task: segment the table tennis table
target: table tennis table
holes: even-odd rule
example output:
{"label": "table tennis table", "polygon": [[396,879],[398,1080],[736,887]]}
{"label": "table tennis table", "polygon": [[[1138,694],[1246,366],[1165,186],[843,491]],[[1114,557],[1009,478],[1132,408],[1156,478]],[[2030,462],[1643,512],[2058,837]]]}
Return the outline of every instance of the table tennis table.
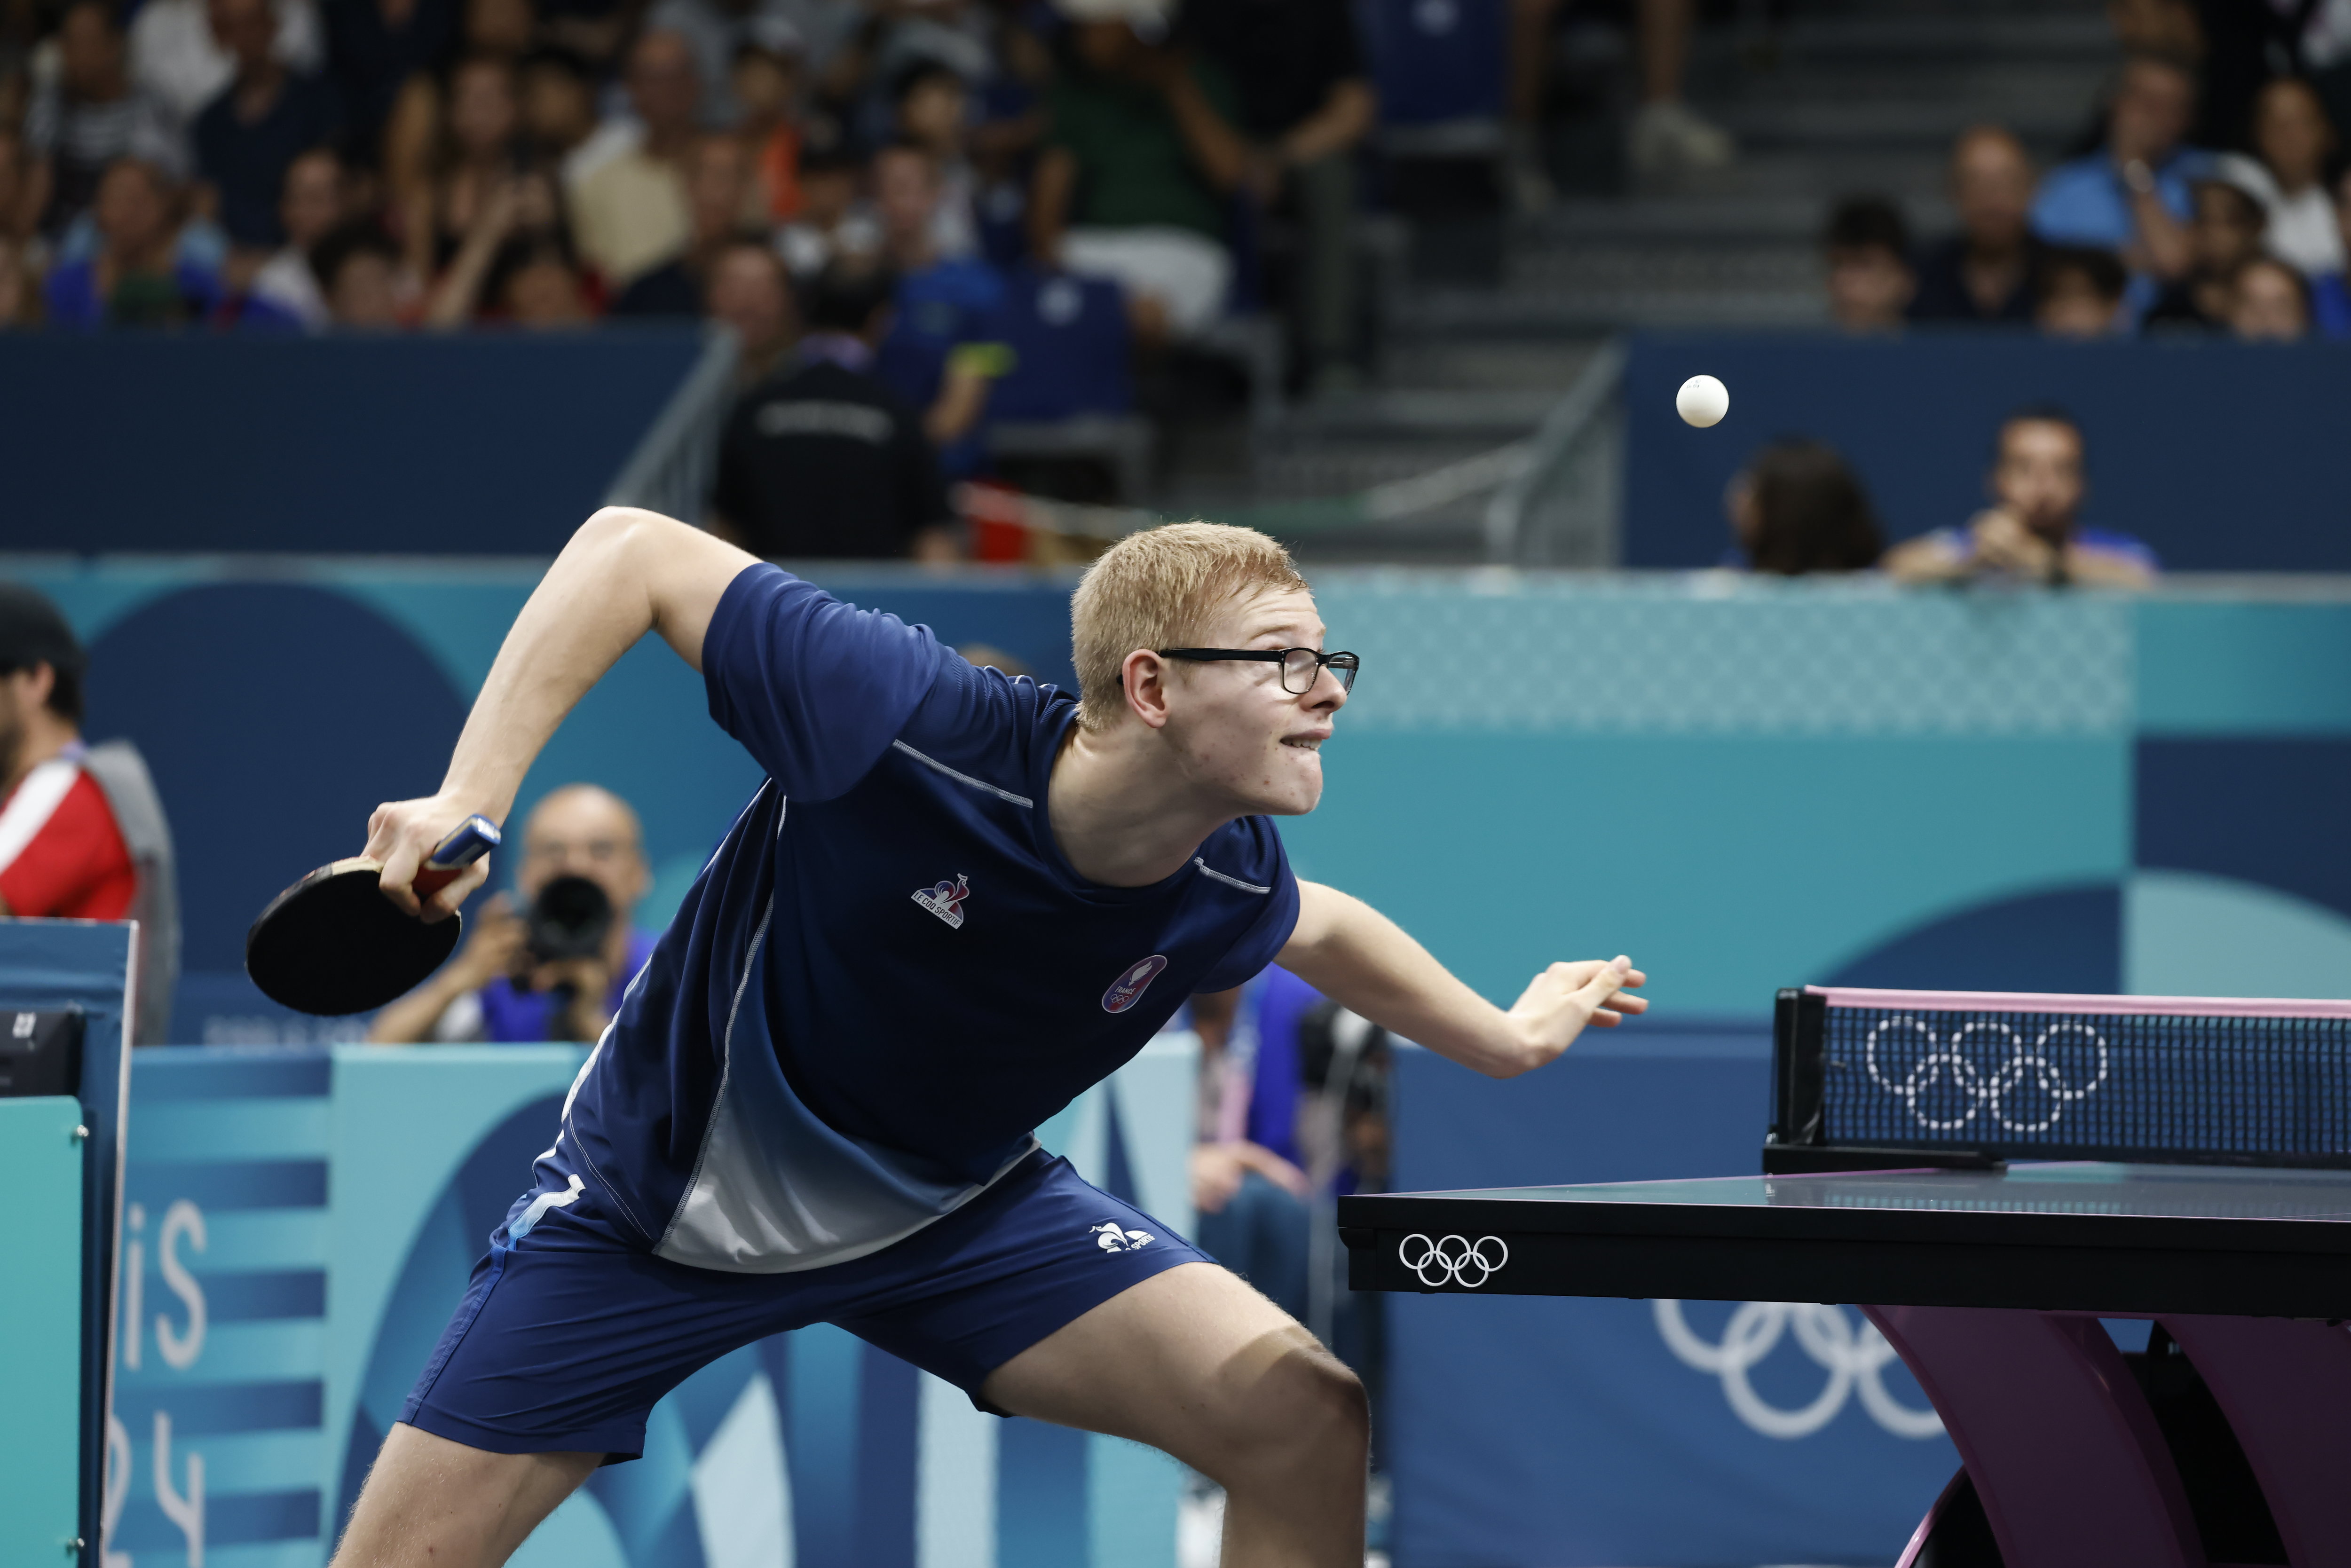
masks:
{"label": "table tennis table", "polygon": [[[1837,1100],[1840,1070],[1899,1081],[1899,1064],[1814,1039],[1810,1070],[1801,1030],[1782,1030],[1774,1139],[1785,1166],[1790,1132],[1802,1123],[1813,1163],[1890,1166],[1915,1157],[1921,1168],[1847,1169],[1625,1184],[1348,1196],[1338,1206],[1353,1290],[1853,1303],[1916,1375],[1965,1466],[1922,1521],[1900,1562],[1907,1568],[2215,1568],[2223,1562],[2351,1568],[2351,1168],[2304,1168],[2328,1156],[2196,1154],[2196,1163],[2016,1158],[2041,1149],[2069,1150],[2063,1118],[2014,1103],[2005,1128],[1940,1114],[1916,1149],[1839,1150],[1835,1115],[1805,1117]],[[1932,1017],[1943,1040],[1996,1013],[2011,1024],[2098,998],[1976,998],[1938,1014],[1876,995],[1874,1051],[1888,1024]],[[2148,1357],[2126,1356],[2100,1319],[2143,1319],[2212,1416],[2199,1430],[2168,1395],[2151,1404]],[[2133,1068],[2126,1028],[2100,1021],[2095,1087],[2123,1091]],[[2076,1103],[2094,1081],[2079,1059],[2069,1063]],[[1807,1075],[1823,1102],[1788,1094]],[[2179,1064],[2176,1030],[2157,1055]],[[1997,1057],[1972,1082],[1995,1082]]]}

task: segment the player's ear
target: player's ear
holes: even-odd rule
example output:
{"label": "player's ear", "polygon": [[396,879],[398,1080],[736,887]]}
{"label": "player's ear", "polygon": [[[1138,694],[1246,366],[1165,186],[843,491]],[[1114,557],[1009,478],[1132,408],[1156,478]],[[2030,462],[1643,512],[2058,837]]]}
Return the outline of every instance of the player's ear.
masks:
{"label": "player's ear", "polygon": [[1131,652],[1122,663],[1121,677],[1127,707],[1153,729],[1163,727],[1169,720],[1167,681],[1171,664],[1152,650],[1141,649]]}

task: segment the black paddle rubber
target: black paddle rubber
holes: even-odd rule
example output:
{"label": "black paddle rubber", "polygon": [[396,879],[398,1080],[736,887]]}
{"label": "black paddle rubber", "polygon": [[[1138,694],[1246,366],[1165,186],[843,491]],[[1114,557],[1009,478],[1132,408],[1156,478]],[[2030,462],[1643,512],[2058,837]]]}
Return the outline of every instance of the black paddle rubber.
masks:
{"label": "black paddle rubber", "polygon": [[403,913],[385,897],[379,885],[380,863],[358,857],[322,866],[281,893],[267,905],[247,933],[246,971],[266,996],[294,1011],[336,1017],[378,1009],[415,988],[450,956],[461,937],[461,915],[430,925]]}

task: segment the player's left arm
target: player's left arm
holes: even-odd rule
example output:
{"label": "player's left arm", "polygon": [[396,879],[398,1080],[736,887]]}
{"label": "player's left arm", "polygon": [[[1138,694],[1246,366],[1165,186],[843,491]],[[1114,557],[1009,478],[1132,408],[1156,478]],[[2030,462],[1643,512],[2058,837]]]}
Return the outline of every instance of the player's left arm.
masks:
{"label": "player's left arm", "polygon": [[1647,1009],[1646,1000],[1627,993],[1646,980],[1625,958],[1553,963],[1538,975],[1509,1010],[1498,1008],[1467,986],[1392,921],[1359,900],[1332,888],[1301,880],[1299,922],[1276,961],[1340,1004],[1396,1034],[1489,1076],[1506,1079],[1545,1064],[1563,1052],[1586,1026],[1611,1027]]}

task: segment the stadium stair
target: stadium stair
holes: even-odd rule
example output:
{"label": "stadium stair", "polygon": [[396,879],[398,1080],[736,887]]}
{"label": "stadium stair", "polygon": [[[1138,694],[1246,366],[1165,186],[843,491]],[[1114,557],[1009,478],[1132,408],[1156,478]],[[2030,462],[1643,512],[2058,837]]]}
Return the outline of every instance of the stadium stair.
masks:
{"label": "stadium stair", "polygon": [[[1485,277],[1463,281],[1458,256],[1479,246],[1476,219],[1422,219],[1416,225],[1416,277],[1388,315],[1376,373],[1362,392],[1300,404],[1245,462],[1180,442],[1159,503],[1162,510],[1229,510],[1350,495],[1528,438],[1608,333],[1635,328],[1805,328],[1825,319],[1816,238],[1830,203],[1845,194],[1879,193],[1899,200],[1921,236],[1949,229],[1942,172],[1952,136],[1980,120],[2009,125],[2046,162],[2084,131],[2116,48],[2095,0],[1850,0],[1844,5],[1796,2],[1790,17],[1771,26],[1743,18],[1703,28],[1693,51],[1689,96],[1698,110],[1737,136],[1740,155],[1729,168],[1635,185],[1623,172],[1621,124],[1631,69],[1621,42],[1571,29],[1561,40],[1564,72],[1604,77],[1600,110],[1563,116],[1550,126],[1549,165],[1563,194],[1548,211],[1489,225]],[[1313,529],[1292,536],[1304,559],[1470,563],[1483,559],[1483,500],[1470,497],[1410,519]]]}

